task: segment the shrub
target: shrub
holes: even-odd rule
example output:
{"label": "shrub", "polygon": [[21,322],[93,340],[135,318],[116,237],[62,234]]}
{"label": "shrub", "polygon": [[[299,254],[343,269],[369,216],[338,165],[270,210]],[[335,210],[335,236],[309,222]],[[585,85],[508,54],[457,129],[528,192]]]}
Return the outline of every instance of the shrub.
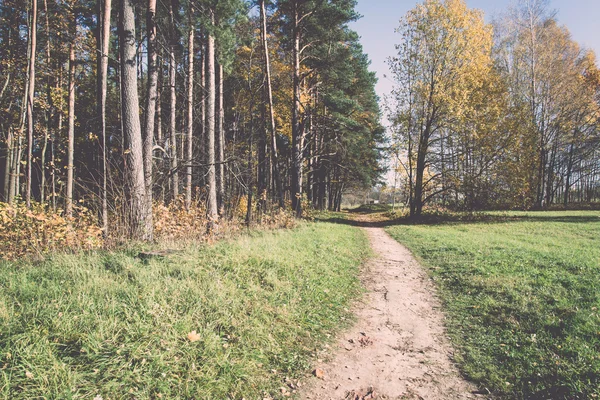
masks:
{"label": "shrub", "polygon": [[0,203],[0,257],[11,260],[28,255],[37,255],[61,249],[88,250],[100,247],[102,243],[102,231],[97,225],[95,216],[86,208],[82,206],[74,206],[74,216],[70,218],[65,217],[62,213],[55,213],[40,203],[33,203],[31,209],[27,208],[24,202],[19,201],[14,204]]}

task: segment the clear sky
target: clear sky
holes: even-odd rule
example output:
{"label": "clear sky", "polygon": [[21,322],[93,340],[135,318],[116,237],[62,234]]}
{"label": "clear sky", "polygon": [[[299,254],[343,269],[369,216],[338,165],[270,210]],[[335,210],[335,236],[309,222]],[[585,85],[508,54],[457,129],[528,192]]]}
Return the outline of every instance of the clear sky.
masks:
{"label": "clear sky", "polygon": [[[385,94],[390,92],[392,85],[391,80],[383,77],[390,74],[385,60],[394,53],[394,46],[399,40],[399,35],[395,34],[394,30],[399,24],[399,19],[418,3],[414,0],[358,0],[357,11],[364,17],[350,26],[361,36],[361,40],[364,50],[372,61],[371,70],[377,72],[378,79],[377,92],[382,99]],[[600,0],[549,0],[549,9],[557,11],[556,16],[560,24],[567,26],[573,37],[580,45],[593,50],[600,56]],[[496,15],[505,11],[516,0],[466,0],[469,7],[480,9],[484,11],[488,22]]]}

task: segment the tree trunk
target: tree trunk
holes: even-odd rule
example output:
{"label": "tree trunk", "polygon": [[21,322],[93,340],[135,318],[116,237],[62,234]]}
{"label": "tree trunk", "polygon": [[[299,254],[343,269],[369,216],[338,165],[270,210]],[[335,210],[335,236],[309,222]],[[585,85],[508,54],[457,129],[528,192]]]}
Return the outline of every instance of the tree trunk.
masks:
{"label": "tree trunk", "polygon": [[563,203],[565,207],[568,205],[569,201],[571,186],[572,173],[573,165],[573,161],[574,145],[571,143],[569,147],[569,153],[567,165],[566,175],[566,179],[564,189],[564,194]]}
{"label": "tree trunk", "polygon": [[[98,6],[100,25],[98,34],[99,40],[100,53],[98,57],[98,109],[100,126],[101,148],[102,159],[101,163],[102,167],[101,208],[101,222],[105,239],[108,234],[108,212],[107,189],[107,154],[106,147],[107,143],[106,116],[107,87],[108,65],[108,56],[110,41],[110,19],[112,4],[112,0],[103,0]],[[102,3],[103,7],[102,9],[100,4]]]}
{"label": "tree trunk", "polygon": [[171,27],[171,43],[169,49],[169,75],[170,97],[170,138],[171,144],[170,148],[171,166],[171,180],[173,200],[176,200],[179,195],[179,185],[178,162],[177,148],[176,125],[176,65],[175,50],[177,45],[175,35],[175,22],[173,4],[171,1],[169,10]]}
{"label": "tree trunk", "polygon": [[224,112],[223,89],[223,68],[221,64],[219,64],[217,69],[218,91],[218,103],[216,133],[216,153],[217,167],[216,171],[217,189],[217,197],[219,213],[223,213],[225,193],[224,147],[225,146],[224,133]]}
{"label": "tree trunk", "polygon": [[[51,127],[53,120],[53,102],[51,92],[52,83],[51,74],[47,72],[46,89],[47,106],[46,117],[46,131],[44,135],[43,145],[40,162],[41,166],[40,203],[44,204],[46,200],[46,156],[48,148],[49,140],[51,136]],[[44,0],[45,26],[47,40],[46,45],[46,62],[49,67],[51,64],[51,45],[49,24],[48,5],[47,0]]]}
{"label": "tree trunk", "polygon": [[264,0],[260,0],[261,24],[261,29],[263,45],[264,67],[264,71],[266,79],[266,87],[265,85],[269,110],[270,150],[270,154],[271,160],[273,185],[277,195],[277,199],[281,208],[284,208],[284,197],[282,189],[282,184],[279,170],[278,151],[276,137],[276,127],[274,114],[270,64],[270,57],[268,48],[266,12]]}
{"label": "tree trunk", "polygon": [[187,135],[186,174],[185,203],[186,210],[189,210],[192,202],[192,169],[193,147],[193,126],[194,78],[194,37],[195,31],[192,20],[192,12],[190,7],[189,14],[189,20],[190,26],[188,34],[188,74],[187,97],[187,126],[186,131]]}
{"label": "tree trunk", "polygon": [[156,114],[157,110],[158,86],[158,58],[156,16],[156,0],[148,0],[148,6],[146,20],[148,55],[148,75],[147,90],[146,109],[145,128],[143,138],[143,156],[146,203],[145,209],[148,214],[146,217],[146,222],[149,226],[153,224],[152,206],[153,198],[153,152]]}
{"label": "tree trunk", "polygon": [[33,140],[34,126],[33,115],[35,83],[36,46],[37,36],[37,0],[32,0],[32,13],[30,34],[29,75],[29,79],[27,103],[28,150],[27,157],[27,175],[26,198],[27,209],[31,207],[32,172],[33,164]]}
{"label": "tree trunk", "polygon": [[301,30],[299,24],[299,17],[298,2],[294,1],[294,25],[293,34],[294,38],[293,57],[293,92],[292,121],[292,151],[291,192],[292,207],[298,219],[302,216],[302,154],[302,136],[303,134],[300,121],[300,46]]}
{"label": "tree trunk", "polygon": [[[207,140],[206,106],[206,55],[206,39],[204,34],[202,34],[200,46],[202,50],[201,52],[200,65],[200,81],[201,88],[200,92],[201,96],[200,107],[201,118],[200,147],[199,153],[200,157],[200,164],[207,164],[207,156],[206,152]],[[204,172],[200,173],[201,183],[204,187],[206,185],[206,181]]]}
{"label": "tree trunk", "polygon": [[267,158],[267,148],[266,150],[267,143],[266,139],[268,134],[266,127],[266,105],[263,99],[260,106],[261,114],[261,120],[257,147],[258,163],[257,186],[258,210],[259,214],[258,218],[266,209],[266,205],[267,185],[268,181],[267,172],[268,163]]}
{"label": "tree trunk", "polygon": [[[250,104],[250,117],[249,142],[248,158],[247,163],[248,161],[247,182],[247,202],[246,219],[245,221],[247,226],[250,226],[252,222],[252,215],[253,193],[253,173],[254,169],[253,160],[253,149],[254,127],[254,108],[253,106],[254,102],[252,97]],[[251,93],[252,91],[250,86]]]}
{"label": "tree trunk", "polygon": [[[420,217],[422,213],[423,203],[423,179],[425,168],[425,163],[426,159],[427,149],[426,143],[428,142],[428,139],[421,138],[417,152],[416,169],[416,174],[415,183],[413,204],[411,206],[411,217]],[[428,138],[428,134],[424,133],[425,137]]]}
{"label": "tree trunk", "polygon": [[74,151],[75,109],[75,37],[72,37],[69,49],[69,77],[68,100],[68,151],[66,201],[66,215],[68,218],[72,217],[73,211],[74,162]]}
{"label": "tree trunk", "polygon": [[12,190],[13,186],[12,182],[13,178],[13,158],[14,154],[13,143],[13,131],[11,126],[9,126],[8,129],[6,146],[7,148],[7,152],[5,165],[4,190],[4,201],[8,203],[12,203]]}
{"label": "tree trunk", "polygon": [[[206,73],[208,82],[207,86],[207,114],[208,164],[209,164],[208,175],[208,207],[209,230],[212,230],[217,222],[218,218],[217,189],[215,161],[215,106],[216,98],[215,75],[215,60],[214,49],[215,45],[213,33],[208,33],[206,51],[207,65],[207,69]],[[211,22],[214,26],[214,11],[211,9]]]}
{"label": "tree trunk", "polygon": [[121,0],[119,35],[120,39],[121,65],[121,76],[122,83],[121,87],[123,132],[126,148],[124,152],[126,156],[125,175],[125,191],[129,201],[129,231],[132,239],[151,240],[152,236],[152,226],[146,218],[148,214],[147,207],[143,157],[143,145],[139,112],[139,105],[137,81],[137,63],[136,58],[137,48],[135,38],[135,20],[133,0]]}

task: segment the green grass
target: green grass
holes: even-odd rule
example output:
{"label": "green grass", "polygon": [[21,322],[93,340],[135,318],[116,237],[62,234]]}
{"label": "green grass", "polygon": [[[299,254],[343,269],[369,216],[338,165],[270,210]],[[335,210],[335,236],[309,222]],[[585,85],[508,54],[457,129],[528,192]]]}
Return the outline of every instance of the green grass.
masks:
{"label": "green grass", "polygon": [[486,216],[479,215],[475,222],[441,222],[422,225],[396,225],[388,228],[389,233],[412,250],[430,270],[432,277],[437,283],[449,318],[447,322],[449,332],[459,350],[456,358],[466,375],[480,385],[503,397],[521,399],[586,399],[600,397],[600,212],[491,213]]}
{"label": "green grass", "polygon": [[[276,394],[285,377],[293,378],[305,374],[311,360],[327,341],[329,336],[350,320],[349,303],[359,295],[358,267],[368,254],[368,242],[360,230],[348,226],[316,223],[301,225],[294,230],[257,233],[211,246],[197,245],[163,259],[139,260],[134,250],[117,253],[93,253],[85,255],[57,255],[38,263],[0,264],[0,397],[8,399],[91,399],[100,395],[105,399],[229,399],[254,399]],[[186,336],[195,330],[201,339],[192,343]]]}

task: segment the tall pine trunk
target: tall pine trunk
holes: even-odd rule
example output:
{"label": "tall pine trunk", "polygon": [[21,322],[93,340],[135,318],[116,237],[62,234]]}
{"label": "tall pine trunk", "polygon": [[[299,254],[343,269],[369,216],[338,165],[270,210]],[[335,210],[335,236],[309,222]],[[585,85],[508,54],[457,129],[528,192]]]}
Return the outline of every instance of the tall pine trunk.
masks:
{"label": "tall pine trunk", "polygon": [[13,130],[11,126],[8,127],[7,139],[6,143],[7,151],[5,166],[4,189],[4,201],[8,203],[12,203],[12,192],[13,184],[12,184],[14,148],[13,147],[14,136],[13,135]]}
{"label": "tall pine trunk", "polygon": [[144,174],[146,205],[145,209],[148,214],[146,217],[146,223],[152,225],[153,217],[152,213],[153,191],[153,154],[155,123],[157,108],[158,84],[158,69],[157,33],[157,29],[155,20],[156,16],[156,0],[148,0],[147,19],[146,25],[147,33],[148,57],[148,74],[145,128],[143,138],[143,152]]}
{"label": "tall pine trunk", "polygon": [[177,100],[176,95],[176,65],[175,50],[177,45],[176,40],[176,32],[173,2],[170,2],[169,15],[170,15],[171,33],[169,52],[169,75],[170,97],[170,139],[171,143],[170,147],[171,167],[171,180],[173,200],[176,200],[179,194],[178,154],[177,153],[176,120],[176,104]]}
{"label": "tall pine trunk", "polygon": [[67,175],[66,214],[68,218],[72,217],[73,211],[73,198],[74,176],[74,148],[75,112],[75,28],[72,32],[73,36],[69,48],[69,66],[68,99],[68,152]]}
{"label": "tall pine trunk", "polygon": [[187,120],[186,129],[187,139],[186,143],[187,147],[186,162],[186,176],[185,199],[185,206],[189,211],[192,201],[192,169],[193,147],[193,122],[194,84],[194,37],[195,31],[192,19],[192,11],[190,7],[189,14],[189,23],[190,25],[188,35],[188,71],[187,94]]}
{"label": "tall pine trunk", "polygon": [[[207,60],[207,104],[207,110],[206,114],[207,120],[208,158],[209,169],[208,170],[208,207],[209,229],[213,229],[218,219],[217,187],[215,162],[216,158],[215,151],[215,106],[216,98],[215,75],[215,53],[214,55],[215,42],[213,34],[209,32],[207,36],[206,56]],[[214,26],[214,11],[211,9],[211,22]]]}
{"label": "tall pine trunk", "polygon": [[[46,118],[46,130],[44,134],[40,163],[41,167],[40,199],[40,203],[44,204],[46,200],[46,157],[48,149],[49,139],[51,135],[51,130],[53,110],[53,102],[51,92],[52,83],[51,74],[47,72],[46,83],[46,96],[48,104],[47,103]],[[51,64],[51,46],[49,22],[48,8],[48,4],[47,0],[44,0],[45,28],[47,41],[46,42],[46,63],[49,67]]]}
{"label": "tall pine trunk", "polygon": [[107,166],[107,153],[106,149],[107,141],[106,116],[107,87],[108,65],[108,56],[110,41],[110,20],[112,4],[112,0],[104,0],[98,3],[98,9],[100,24],[98,35],[99,35],[99,47],[100,53],[98,57],[98,114],[100,125],[101,149],[102,182],[101,185],[101,222],[104,236],[107,237],[108,233],[108,212],[107,189],[107,179],[108,175]]}
{"label": "tall pine trunk", "polygon": [[299,19],[298,1],[294,1],[294,23],[293,36],[294,40],[293,55],[293,92],[292,121],[292,150],[291,193],[292,206],[298,219],[302,216],[302,163],[303,159],[302,150],[302,138],[303,134],[300,119],[300,109],[301,105],[300,100],[300,48],[301,30],[299,24]]}
{"label": "tall pine trunk", "polygon": [[36,46],[37,38],[37,0],[32,0],[32,12],[30,33],[29,72],[29,81],[27,101],[27,128],[28,132],[27,169],[26,200],[26,204],[29,209],[31,206],[32,173],[33,163],[33,144],[34,124],[33,115],[35,83]]}
{"label": "tall pine trunk", "polygon": [[133,0],[121,0],[119,29],[121,62],[121,110],[125,148],[125,192],[129,202],[129,231],[132,239],[150,240],[152,236],[152,222],[147,220],[147,207],[143,157],[143,145],[139,109],[137,77],[137,62],[136,57],[137,49],[135,37],[135,17]]}
{"label": "tall pine trunk", "polygon": [[217,117],[216,134],[216,143],[217,181],[217,194],[218,208],[220,213],[223,213],[225,194],[225,180],[224,157],[224,148],[225,144],[224,133],[224,112],[223,89],[223,68],[221,64],[219,64],[217,69],[218,91]]}
{"label": "tall pine trunk", "polygon": [[[200,65],[200,94],[201,98],[200,105],[201,120],[200,139],[199,141],[200,145],[199,154],[200,164],[207,164],[206,150],[207,142],[207,136],[206,129],[207,125],[206,120],[206,51],[206,35],[202,32],[200,46],[201,50]],[[204,173],[200,173],[201,184],[205,186],[206,182]]]}
{"label": "tall pine trunk", "polygon": [[271,81],[270,58],[267,37],[267,27],[265,1],[261,0],[260,2],[261,16],[261,29],[263,46],[264,66],[264,72],[266,79],[266,85],[265,87],[269,110],[270,153],[272,170],[271,174],[275,193],[280,207],[284,208],[284,198],[280,173],[279,168],[278,152],[276,136],[276,127],[274,113],[272,87]]}

